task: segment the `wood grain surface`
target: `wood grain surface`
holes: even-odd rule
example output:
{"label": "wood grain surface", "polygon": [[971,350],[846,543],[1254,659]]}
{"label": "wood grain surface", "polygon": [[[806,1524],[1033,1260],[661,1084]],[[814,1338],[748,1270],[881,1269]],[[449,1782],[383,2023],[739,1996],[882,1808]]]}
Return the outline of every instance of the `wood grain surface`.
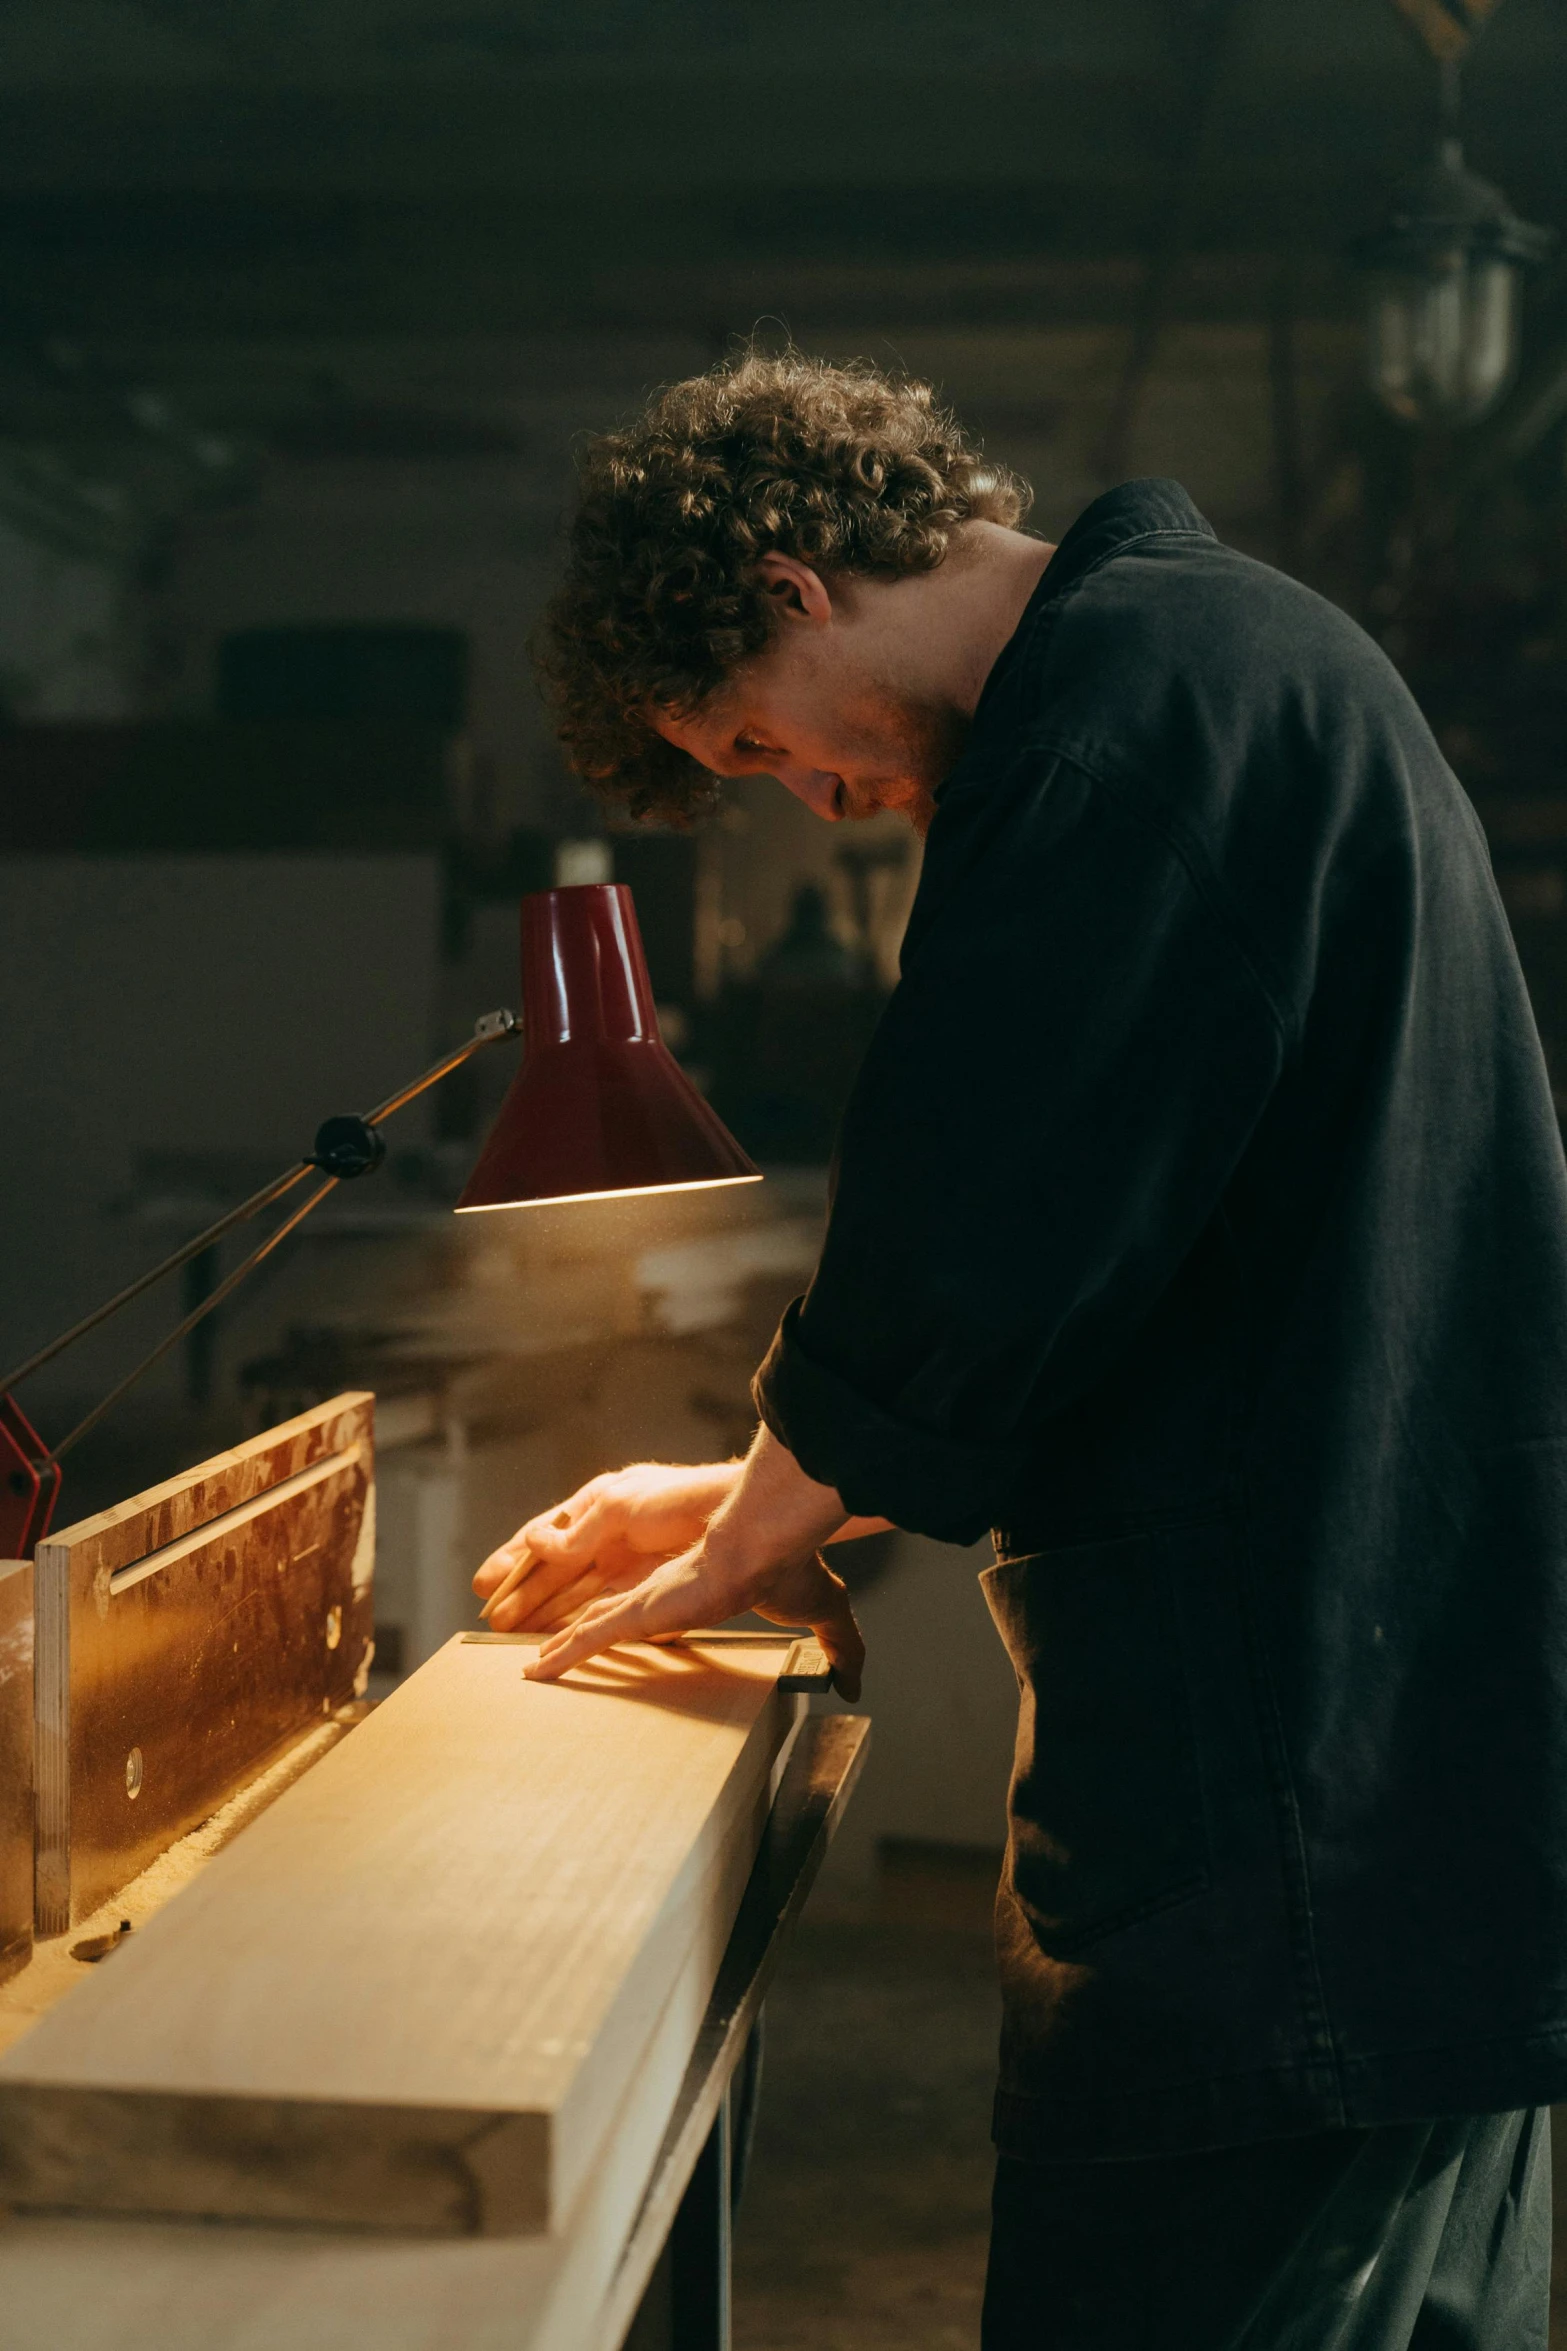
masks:
{"label": "wood grain surface", "polygon": [[225,1801],[289,1740],[363,1691],[370,1658],[374,1552],[373,1397],[347,1393],[124,1503],[55,1534],[37,1547],[37,1928],[42,1936],[66,1932]]}
{"label": "wood grain surface", "polygon": [[29,1561],[0,1561],[0,1983],[27,1965],[32,1950],[34,1889],[33,1822],[33,1567]]}
{"label": "wood grain surface", "polygon": [[525,1650],[451,1642],[0,2060],[0,2195],[13,2204],[458,2233],[507,2233],[559,2226],[581,2188],[656,2037],[688,2056],[761,1836],[779,1762],[803,1702],[776,1690],[788,1640],[733,1652],[621,1649],[554,1686],[524,1681]]}
{"label": "wood grain surface", "polygon": [[68,2345],[71,2351],[618,2351],[791,1916],[803,1899],[857,1770],[869,1726],[859,1717],[807,1721],[786,1773],[711,2003],[685,2067],[671,2069],[671,2035],[655,2036],[562,2233],[553,2236],[461,2243],[425,2238],[331,2236],[322,2232],[26,2216],[0,2221],[0,2341],[21,2346]]}

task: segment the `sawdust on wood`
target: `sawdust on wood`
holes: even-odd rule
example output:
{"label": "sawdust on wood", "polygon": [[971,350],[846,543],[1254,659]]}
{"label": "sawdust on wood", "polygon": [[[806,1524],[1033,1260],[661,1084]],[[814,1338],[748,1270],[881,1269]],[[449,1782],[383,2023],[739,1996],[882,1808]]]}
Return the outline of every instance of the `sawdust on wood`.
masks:
{"label": "sawdust on wood", "polygon": [[93,1971],[94,1962],[72,1957],[73,1945],[116,1933],[124,1919],[138,1929],[197,1876],[206,1863],[339,1741],[371,1709],[362,1703],[349,1706],[309,1730],[258,1776],[68,1933],[36,1943],[31,1963],[0,1988],[0,2054],[11,2047],[43,2015]]}

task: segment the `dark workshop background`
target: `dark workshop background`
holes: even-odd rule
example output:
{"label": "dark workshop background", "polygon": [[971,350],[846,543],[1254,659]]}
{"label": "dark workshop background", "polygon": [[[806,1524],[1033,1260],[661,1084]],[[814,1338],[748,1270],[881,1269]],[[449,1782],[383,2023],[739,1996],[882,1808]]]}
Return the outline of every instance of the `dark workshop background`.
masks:
{"label": "dark workshop background", "polygon": [[[1360,617],[1404,668],[1487,826],[1559,1088],[1567,1085],[1567,272],[1557,260],[1530,283],[1520,382],[1485,421],[1446,437],[1399,426],[1365,392],[1361,297],[1346,251],[1434,140],[1435,70],[1387,0],[792,0],[222,0],[10,0],[0,13],[0,1186],[0,1355],[11,1364],[301,1150],[321,1118],[388,1092],[515,991],[516,898],[528,887],[615,875],[634,884],[669,1039],[771,1173],[758,1191],[454,1222],[447,1211],[510,1069],[502,1048],[390,1126],[388,1170],[339,1198],[71,1459],[70,1519],[346,1384],[380,1396],[380,1688],[466,1621],[471,1566],[519,1518],[596,1469],[639,1453],[704,1458],[747,1441],[746,1376],[817,1246],[834,1118],[888,985],[917,868],[912,840],[880,821],[846,840],[758,782],[697,835],[610,832],[553,752],[523,648],[553,570],[574,439],[752,333],[930,375],[992,450],[1031,477],[1047,534],[1128,474],[1177,475],[1228,540],[1305,578]],[[742,2236],[738,2340],[752,2351],[973,2344],[983,2251],[992,1998],[984,1933],[1010,1739],[1011,1682],[963,1556],[898,1537],[854,1562],[871,1646],[877,1757],[774,2007],[769,2090]],[[1526,218],[1567,231],[1564,0],[1505,0],[1463,76],[1467,154]],[[27,1387],[23,1400],[54,1436],[234,1260],[231,1246]]]}

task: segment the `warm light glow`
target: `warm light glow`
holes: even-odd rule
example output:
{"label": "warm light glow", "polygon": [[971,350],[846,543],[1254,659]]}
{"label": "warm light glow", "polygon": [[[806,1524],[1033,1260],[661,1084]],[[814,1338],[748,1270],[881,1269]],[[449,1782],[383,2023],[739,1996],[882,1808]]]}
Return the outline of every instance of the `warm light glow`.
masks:
{"label": "warm light glow", "polygon": [[596,1200],[650,1196],[657,1193],[686,1192],[763,1181],[762,1173],[755,1173],[652,1185],[631,1186],[607,1190],[548,1196],[523,1200],[480,1203],[456,1209],[455,1213],[474,1214]]}

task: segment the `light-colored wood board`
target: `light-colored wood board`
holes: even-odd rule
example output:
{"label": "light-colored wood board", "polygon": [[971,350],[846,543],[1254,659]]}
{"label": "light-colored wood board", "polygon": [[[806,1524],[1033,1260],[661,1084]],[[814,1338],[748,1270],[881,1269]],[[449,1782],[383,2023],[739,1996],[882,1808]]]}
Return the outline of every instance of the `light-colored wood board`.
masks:
{"label": "light-colored wood board", "polygon": [[33,1646],[33,1565],[26,1561],[0,1561],[0,1984],[27,1965],[32,1951],[34,1890],[33,1771]]}
{"label": "light-colored wood board", "polygon": [[777,1758],[803,1704],[775,1688],[787,1643],[719,1655],[654,1648],[620,1650],[555,1686],[526,1682],[517,1650],[450,1643],[0,2060],[0,2192],[15,2204],[485,2233],[557,2226],[577,2194],[676,1987],[695,2033],[762,1832]]}
{"label": "light-colored wood board", "polygon": [[373,1397],[345,1394],[118,1506],[61,1531],[37,1547],[37,1930],[43,1936],[67,1932],[223,1803],[300,1731],[362,1694],[371,1659],[374,1565]]}
{"label": "light-colored wood board", "polygon": [[[777,1925],[761,1948],[769,1961],[797,1906],[787,1879],[791,1859],[807,1884],[852,1782],[866,1725],[851,1717],[806,1723],[796,1765],[791,1766],[711,2004],[684,2072],[672,2071],[658,2035],[626,2091],[621,2115],[564,2231],[555,2237],[462,2244],[285,2231],[29,2217],[0,2223],[0,2308],[6,2315],[5,2348],[67,2343],[72,2351],[616,2351],[739,2049],[766,1974],[741,1984],[737,1947],[748,1921],[754,1929],[757,1880],[765,1876]],[[788,1799],[797,1780],[808,1833]]]}

